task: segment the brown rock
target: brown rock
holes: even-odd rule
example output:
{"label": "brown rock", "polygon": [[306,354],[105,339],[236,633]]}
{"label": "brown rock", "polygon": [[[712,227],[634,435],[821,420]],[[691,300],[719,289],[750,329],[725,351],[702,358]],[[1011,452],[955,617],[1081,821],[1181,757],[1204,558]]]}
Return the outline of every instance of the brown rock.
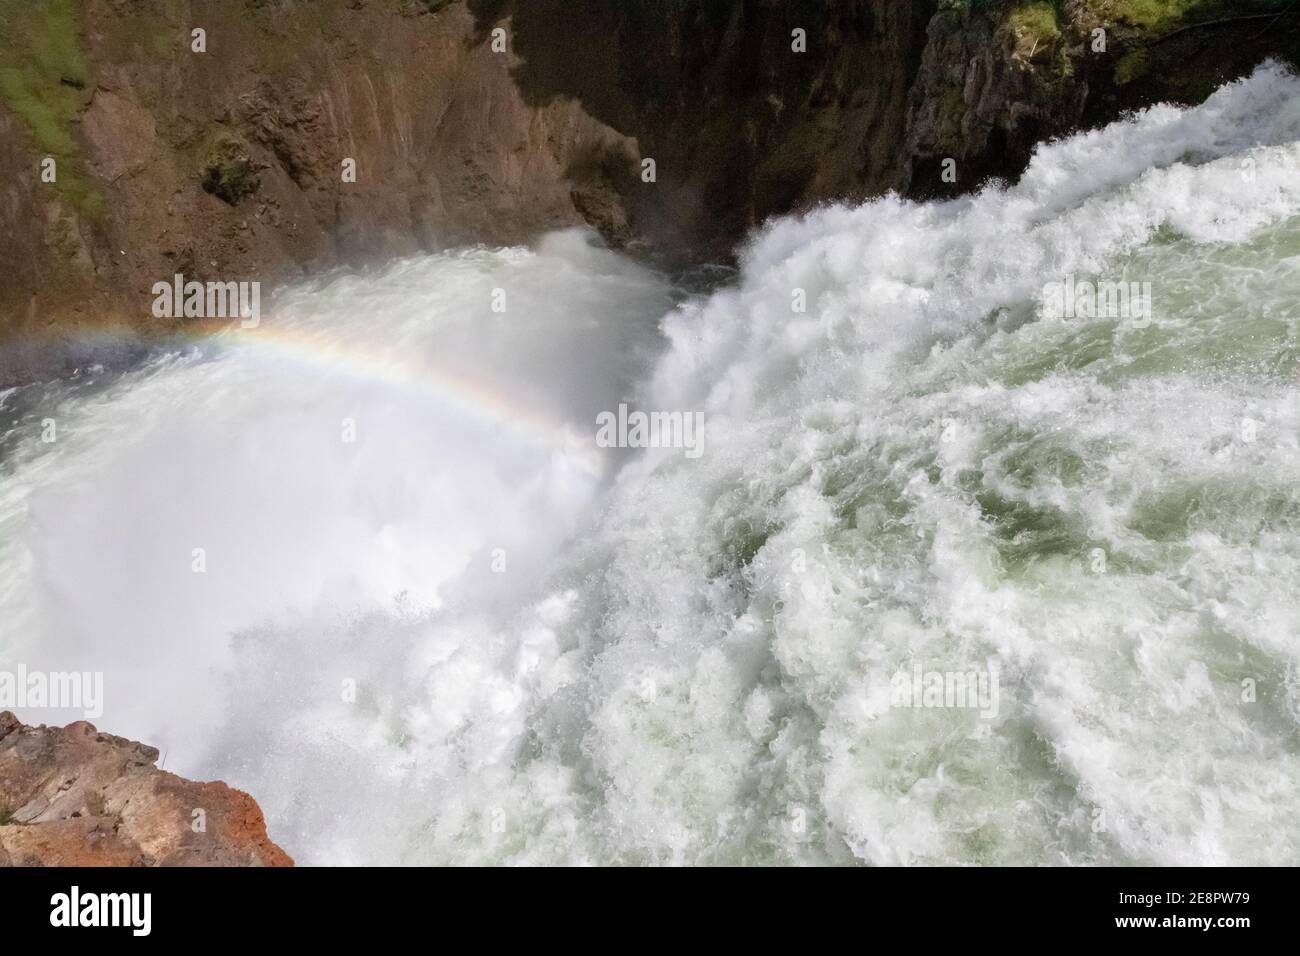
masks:
{"label": "brown rock", "polygon": [[58,728],[25,726],[9,711],[0,714],[0,865],[105,866],[211,865],[216,866],[292,866],[292,860],[267,837],[263,815],[252,797],[221,782],[195,783],[155,768],[157,749],[100,731],[83,720]]}

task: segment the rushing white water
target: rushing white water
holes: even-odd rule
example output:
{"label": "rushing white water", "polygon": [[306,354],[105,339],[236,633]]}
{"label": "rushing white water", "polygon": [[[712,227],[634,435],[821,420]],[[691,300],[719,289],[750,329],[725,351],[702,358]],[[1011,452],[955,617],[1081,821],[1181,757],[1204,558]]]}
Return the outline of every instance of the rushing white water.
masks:
{"label": "rushing white water", "polygon": [[[1163,108],[1041,149],[1020,185],[924,206],[892,198],[773,223],[752,241],[734,286],[670,311],[661,280],[566,233],[529,250],[475,251],[399,263],[379,275],[323,281],[280,296],[265,328],[168,357],[104,387],[66,385],[10,394],[0,518],[1,662],[107,672],[103,727],[167,746],[169,770],[225,778],[259,798],[274,837],[302,862],[1300,863],[1300,81],[1270,67],[1190,111]],[[668,448],[615,459],[594,447],[595,414],[627,398],[646,408],[706,413],[706,453],[694,460]],[[1070,275],[1151,282],[1152,323],[1043,317],[1039,293]],[[891,677],[916,667],[997,675],[997,711],[893,706]],[[38,442],[43,417],[59,422],[57,442]],[[494,288],[508,293],[505,313],[490,308]]]}

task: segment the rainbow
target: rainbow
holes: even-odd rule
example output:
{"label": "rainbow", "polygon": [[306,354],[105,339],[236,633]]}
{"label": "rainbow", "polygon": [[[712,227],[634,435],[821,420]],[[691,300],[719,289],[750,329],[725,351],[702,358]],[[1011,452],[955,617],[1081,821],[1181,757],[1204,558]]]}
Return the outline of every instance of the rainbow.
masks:
{"label": "rainbow", "polygon": [[606,465],[595,443],[595,423],[587,434],[525,402],[486,379],[404,355],[393,349],[331,340],[301,323],[281,325],[264,320],[255,328],[243,329],[237,320],[192,320],[161,335],[142,335],[130,329],[102,329],[76,337],[84,343],[123,342],[133,338],[143,343],[153,339],[161,348],[181,342],[214,343],[232,349],[245,349],[298,365],[392,387],[414,395],[537,447],[548,449],[594,481],[603,477]]}
{"label": "rainbow", "polygon": [[236,324],[225,326],[212,340],[299,364],[371,382],[377,382],[414,394],[486,426],[503,430],[532,445],[551,450],[595,480],[603,476],[605,466],[595,444],[595,425],[587,436],[574,429],[572,425],[518,399],[490,381],[454,369],[407,357],[391,349],[329,340],[305,327],[281,326],[263,321],[257,328],[245,329]]}

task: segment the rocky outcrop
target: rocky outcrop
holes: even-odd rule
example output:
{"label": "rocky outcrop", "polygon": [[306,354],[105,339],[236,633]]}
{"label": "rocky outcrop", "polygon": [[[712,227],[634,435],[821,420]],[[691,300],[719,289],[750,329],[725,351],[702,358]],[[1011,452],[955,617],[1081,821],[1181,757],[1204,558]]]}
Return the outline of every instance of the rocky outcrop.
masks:
{"label": "rocky outcrop", "polygon": [[8,711],[0,713],[0,866],[164,866],[187,865],[236,866],[292,866],[292,860],[267,837],[262,813],[251,797],[220,782],[195,783],[155,768],[159,753],[155,748],[98,731],[84,720],[59,728],[26,726]]}
{"label": "rocky outcrop", "polygon": [[[990,179],[1015,180],[1040,142],[1112,121],[1126,112],[1159,102],[1198,103],[1223,84],[1249,72],[1269,57],[1300,63],[1300,7],[1287,0],[1186,0],[1180,3],[1154,4],[1122,0],[1010,0],[1001,3],[978,0],[947,0],[929,22],[924,52],[911,91],[897,188],[907,195],[928,198],[977,187]],[[943,180],[943,163],[955,161],[956,182]]]}
{"label": "rocky outcrop", "polygon": [[743,0],[721,3],[680,2],[650,3],[621,0],[477,0],[470,5],[484,25],[506,16],[520,61],[511,73],[526,100],[535,106],[571,99],[597,120],[634,138],[641,156],[655,160],[656,182],[650,186],[634,175],[620,194],[634,240],[679,262],[726,260],[746,233],[770,217],[829,200],[862,200],[897,184],[901,141],[905,137],[907,100],[926,42],[926,26],[935,8],[934,0]]}

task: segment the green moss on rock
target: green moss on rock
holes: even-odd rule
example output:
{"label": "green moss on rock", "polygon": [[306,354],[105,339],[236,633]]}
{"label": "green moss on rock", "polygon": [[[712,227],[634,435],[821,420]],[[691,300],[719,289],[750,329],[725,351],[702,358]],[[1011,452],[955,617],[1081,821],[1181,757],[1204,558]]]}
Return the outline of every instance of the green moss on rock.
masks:
{"label": "green moss on rock", "polygon": [[202,177],[202,189],[231,205],[235,205],[258,189],[260,184],[257,170],[242,144],[228,138],[218,141],[204,166]]}
{"label": "green moss on rock", "polygon": [[1046,47],[1060,39],[1061,31],[1055,4],[1046,0],[1037,0],[1020,5],[1012,11],[1008,21],[1017,37],[1018,44],[1031,48],[1035,46]]}
{"label": "green moss on rock", "polygon": [[1093,13],[1105,19],[1139,28],[1158,36],[1197,22],[1286,11],[1293,6],[1291,0],[1090,0],[1088,6]]}
{"label": "green moss on rock", "polygon": [[1149,55],[1145,49],[1137,49],[1125,54],[1116,65],[1115,72],[1115,82],[1121,86],[1129,83],[1145,75],[1149,69]]}
{"label": "green moss on rock", "polygon": [[66,202],[83,215],[97,215],[103,211],[103,202],[96,189],[84,179],[79,167],[72,125],[89,102],[89,70],[82,50],[79,5],[75,0],[0,0],[0,102],[24,123],[40,152],[57,160],[58,176],[52,185]]}

